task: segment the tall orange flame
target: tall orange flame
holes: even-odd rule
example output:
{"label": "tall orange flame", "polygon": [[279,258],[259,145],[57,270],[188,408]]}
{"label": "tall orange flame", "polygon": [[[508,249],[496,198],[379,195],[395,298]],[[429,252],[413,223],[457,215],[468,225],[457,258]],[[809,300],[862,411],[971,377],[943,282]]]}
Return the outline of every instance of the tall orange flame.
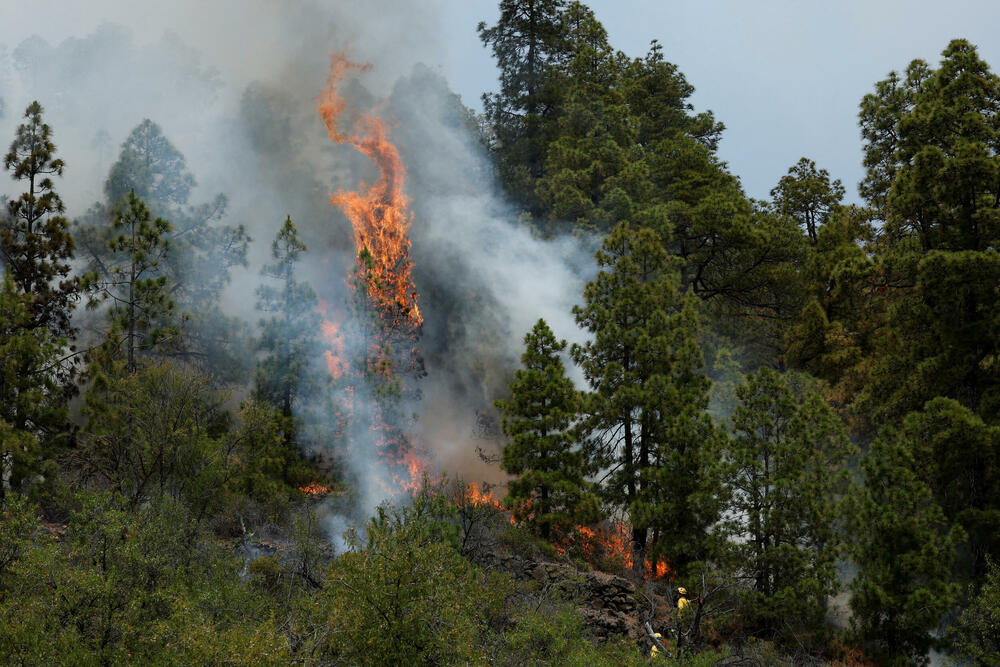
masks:
{"label": "tall orange flame", "polygon": [[410,241],[407,235],[412,219],[408,209],[409,199],[404,193],[405,169],[396,146],[389,140],[389,130],[383,119],[370,115],[363,115],[356,119],[351,128],[343,129],[340,122],[348,105],[340,90],[341,83],[350,70],[365,71],[371,66],[351,62],[342,52],[331,55],[331,66],[326,89],[321,93],[317,110],[322,118],[331,139],[338,144],[349,144],[370,159],[379,168],[379,178],[370,186],[362,183],[358,191],[339,190],[331,196],[331,203],[341,209],[351,222],[358,251],[370,253],[372,266],[366,277],[369,294],[375,298],[383,315],[391,314],[389,324],[399,326],[403,317],[415,327],[423,323],[411,274],[413,264],[408,260]]}
{"label": "tall orange flame", "polygon": [[355,291],[356,319],[361,329],[357,339],[364,349],[357,363],[350,366],[343,360],[344,341],[339,324],[331,320],[323,303],[323,334],[331,346],[325,356],[329,371],[336,380],[353,370],[347,383],[366,383],[378,399],[368,427],[373,436],[375,450],[388,467],[388,477],[376,480],[389,495],[418,489],[428,465],[409,440],[404,419],[393,404],[395,395],[415,396],[419,393],[400,384],[401,376],[423,377],[423,361],[415,344],[423,321],[418,305],[409,253],[411,245],[408,234],[412,219],[404,189],[406,173],[399,152],[390,139],[389,125],[375,115],[350,112],[341,86],[350,71],[365,72],[370,66],[351,62],[344,53],[333,53],[326,88],[320,93],[317,110],[332,141],[351,146],[370,159],[380,174],[372,185],[361,183],[357,191],[339,190],[331,195],[330,202],[341,210],[351,223],[358,254],[351,285]]}

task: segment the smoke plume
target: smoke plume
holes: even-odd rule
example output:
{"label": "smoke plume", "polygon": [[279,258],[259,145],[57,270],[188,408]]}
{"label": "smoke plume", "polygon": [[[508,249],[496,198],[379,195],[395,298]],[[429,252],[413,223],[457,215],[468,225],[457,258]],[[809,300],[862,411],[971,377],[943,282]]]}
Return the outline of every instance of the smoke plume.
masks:
{"label": "smoke plume", "polygon": [[[560,338],[583,339],[570,314],[593,270],[592,243],[575,239],[538,241],[501,200],[474,117],[435,70],[445,56],[434,47],[442,3],[383,0],[355,3],[253,1],[161,3],[154,7],[121,1],[66,3],[46,0],[27,12],[0,16],[0,136],[12,138],[22,110],[35,98],[42,104],[67,172],[56,185],[73,217],[103,197],[103,183],[126,135],[146,117],[155,122],[187,159],[187,168],[198,181],[191,200],[206,201],[221,191],[230,201],[224,224],[244,224],[253,238],[246,267],[237,270],[224,295],[224,310],[256,327],[255,292],[273,237],[286,215],[291,215],[307,245],[299,278],[310,281],[331,308],[343,308],[352,296],[346,282],[356,262],[353,227],[329,197],[379,178],[374,164],[351,146],[332,143],[316,108],[333,52],[344,51],[353,62],[371,64],[370,70],[345,80],[342,92],[350,108],[378,110],[409,174],[404,187],[412,212],[410,261],[423,319],[420,347],[428,375],[419,382],[421,398],[405,405],[415,416],[413,431],[432,468],[475,481],[502,482],[503,474],[476,452],[498,453],[498,416],[491,403],[503,394],[522,351],[522,336],[543,316]],[[384,479],[383,463],[365,448],[365,421],[373,409],[363,396],[332,397],[352,415],[352,447],[344,462],[362,486],[360,511],[366,512],[395,491],[368,480]],[[344,355],[358,354],[356,341],[342,340]],[[15,195],[18,184],[11,182],[0,193]]]}

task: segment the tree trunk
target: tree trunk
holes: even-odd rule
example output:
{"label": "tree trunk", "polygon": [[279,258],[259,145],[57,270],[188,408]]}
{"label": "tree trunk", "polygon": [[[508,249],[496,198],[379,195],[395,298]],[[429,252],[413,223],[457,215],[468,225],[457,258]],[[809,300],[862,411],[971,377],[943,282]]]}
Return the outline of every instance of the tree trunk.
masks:
{"label": "tree trunk", "polygon": [[5,499],[11,489],[11,481],[13,470],[13,453],[8,451],[0,455],[0,499]]}

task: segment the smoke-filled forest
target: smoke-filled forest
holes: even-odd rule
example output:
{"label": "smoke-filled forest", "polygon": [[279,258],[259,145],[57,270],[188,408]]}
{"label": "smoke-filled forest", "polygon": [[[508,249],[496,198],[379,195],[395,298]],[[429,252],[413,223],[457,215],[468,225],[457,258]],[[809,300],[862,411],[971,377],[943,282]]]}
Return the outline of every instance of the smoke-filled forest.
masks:
{"label": "smoke-filled forest", "polygon": [[[719,152],[726,121],[693,104],[694,89],[667,43],[629,54],[617,49],[593,10],[576,0],[504,0],[473,30],[496,67],[478,108],[466,106],[440,71],[420,61],[431,26],[383,0],[363,10],[258,1],[246,26],[231,2],[205,8],[202,22],[218,40],[201,43],[168,31],[149,44],[113,20],[65,41],[27,35],[0,50],[0,127],[5,175],[0,220],[0,659],[9,665],[258,664],[863,665],[1000,664],[1000,80],[969,40],[945,41],[933,62],[907,53],[856,102],[863,177],[854,201],[841,179],[807,156],[790,165],[764,199],[753,198]],[[234,48],[242,54],[220,70],[211,58]],[[224,36],[229,29],[259,31],[252,42]]]}

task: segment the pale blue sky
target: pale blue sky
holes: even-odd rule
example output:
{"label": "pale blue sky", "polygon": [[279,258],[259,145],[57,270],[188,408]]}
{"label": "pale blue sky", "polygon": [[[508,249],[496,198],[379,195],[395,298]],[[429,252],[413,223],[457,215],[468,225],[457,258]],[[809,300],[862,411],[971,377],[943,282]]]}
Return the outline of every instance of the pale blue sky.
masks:
{"label": "pale blue sky", "polygon": [[[692,100],[698,110],[710,108],[727,127],[719,152],[753,197],[762,198],[799,157],[808,156],[843,181],[852,200],[861,176],[861,144],[856,119],[859,99],[892,69],[901,70],[915,57],[935,63],[950,39],[963,36],[973,42],[996,71],[1000,66],[1000,0],[644,0],[591,0],[587,3],[606,27],[613,45],[631,56],[643,55],[654,37],[662,42],[666,58],[677,65],[697,90]],[[297,66],[299,54],[288,46],[305,38],[304,31],[293,19],[302,7],[322,8],[350,37],[346,45],[329,39],[330,49],[349,47],[359,58],[380,61],[369,82],[384,74],[383,93],[394,78],[422,60],[444,74],[466,104],[478,109],[480,94],[495,87],[497,73],[490,54],[480,43],[475,29],[478,21],[496,22],[498,0],[125,0],[33,0],[30,12],[24,3],[2,0],[0,4],[0,43],[11,47],[35,32],[51,43],[87,34],[106,21],[126,24],[142,43],[159,39],[169,29],[204,55],[204,60],[234,82],[284,71],[281,67]]]}
{"label": "pale blue sky", "polygon": [[[935,63],[951,38],[964,37],[978,46],[981,55],[997,72],[1000,65],[1000,1],[958,0],[931,3],[920,0],[819,1],[797,0],[593,0],[587,3],[608,31],[612,45],[632,56],[643,55],[654,37],[662,42],[666,58],[677,65],[697,90],[692,100],[697,109],[711,109],[727,128],[719,151],[752,197],[763,198],[792,164],[807,155],[844,182],[850,198],[856,198],[856,186],[861,177],[861,144],[856,117],[860,98],[891,70],[901,70],[915,57]],[[443,0],[448,61],[443,71],[467,104],[479,107],[478,94],[496,84],[492,59],[474,34],[477,21],[495,22],[498,4],[491,0]]]}

